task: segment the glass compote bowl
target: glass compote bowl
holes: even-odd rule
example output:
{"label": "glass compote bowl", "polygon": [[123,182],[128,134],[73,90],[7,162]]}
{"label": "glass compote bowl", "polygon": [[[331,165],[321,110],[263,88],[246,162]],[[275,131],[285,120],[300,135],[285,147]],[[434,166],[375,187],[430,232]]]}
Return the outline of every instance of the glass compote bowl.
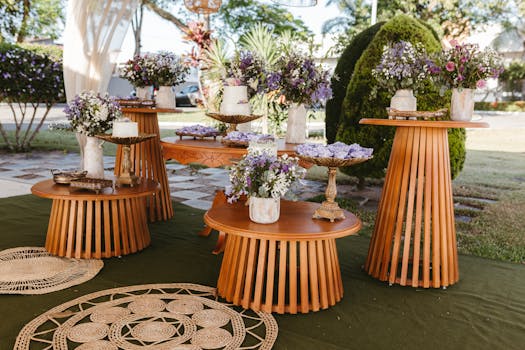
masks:
{"label": "glass compote bowl", "polygon": [[330,157],[313,157],[301,155],[297,155],[301,160],[321,166],[324,166],[328,168],[328,182],[325,194],[325,201],[323,201],[321,205],[313,214],[313,218],[317,219],[321,218],[328,219],[332,222],[337,219],[344,219],[345,217],[343,209],[341,209],[335,200],[337,193],[336,178],[337,168],[349,166],[365,162],[373,157],[353,158],[346,159]]}

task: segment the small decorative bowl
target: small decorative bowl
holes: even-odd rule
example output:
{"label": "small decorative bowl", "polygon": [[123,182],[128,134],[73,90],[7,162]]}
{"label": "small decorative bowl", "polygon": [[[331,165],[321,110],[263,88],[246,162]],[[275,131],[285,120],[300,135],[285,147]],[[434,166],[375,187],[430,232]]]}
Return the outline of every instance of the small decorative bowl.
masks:
{"label": "small decorative bowl", "polygon": [[87,171],[73,170],[67,171],[69,170],[51,169],[51,174],[52,172],[54,182],[57,184],[70,185],[71,181],[78,180],[83,178],[87,176]]}
{"label": "small decorative bowl", "polygon": [[81,179],[75,180],[70,183],[71,187],[89,190],[94,191],[98,194],[104,188],[109,187],[113,187],[113,182],[112,180],[96,178],[88,178],[86,177]]}

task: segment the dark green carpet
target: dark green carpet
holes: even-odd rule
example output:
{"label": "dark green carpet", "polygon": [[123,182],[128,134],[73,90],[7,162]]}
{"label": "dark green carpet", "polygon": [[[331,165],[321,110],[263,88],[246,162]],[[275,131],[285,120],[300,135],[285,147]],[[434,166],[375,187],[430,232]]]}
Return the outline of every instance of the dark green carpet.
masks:
{"label": "dark green carpet", "polygon": [[[370,278],[359,269],[367,254],[368,239],[361,237],[347,237],[337,241],[345,291],[344,299],[331,309],[305,315],[275,315],[280,332],[274,349],[525,349],[525,266],[465,256],[460,256],[460,282],[446,290],[422,290],[388,285]],[[222,257],[210,254],[217,237],[203,238],[196,235],[203,225],[203,212],[175,203],[175,217],[169,222],[151,224],[152,244],[142,252],[121,258],[104,259],[105,266],[93,280],[78,286],[41,296],[22,296],[0,295],[0,350],[12,349],[16,337],[21,328],[36,316],[57,305],[94,291],[135,284],[184,282],[215,286]],[[0,249],[25,246],[43,246],[51,201],[30,196],[19,196],[0,200]]]}

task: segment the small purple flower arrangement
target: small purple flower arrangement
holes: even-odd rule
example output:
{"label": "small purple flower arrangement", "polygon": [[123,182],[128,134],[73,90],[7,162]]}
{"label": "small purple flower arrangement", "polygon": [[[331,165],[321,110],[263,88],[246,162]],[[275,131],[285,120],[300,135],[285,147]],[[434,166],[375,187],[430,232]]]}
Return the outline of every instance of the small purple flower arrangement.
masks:
{"label": "small purple flower arrangement", "polygon": [[298,155],[314,158],[332,158],[343,159],[366,158],[370,158],[373,152],[373,148],[365,148],[356,143],[349,145],[341,142],[337,142],[332,144],[326,145],[310,143],[307,143],[297,146],[296,150]]}
{"label": "small purple flower arrangement", "polygon": [[456,88],[468,88],[472,89],[485,87],[487,78],[497,78],[503,71],[503,67],[501,59],[495,51],[488,48],[482,51],[477,44],[460,44],[456,41],[451,41],[452,47],[443,51],[435,56],[427,62],[427,67],[429,72],[435,83],[441,87],[441,94],[447,89]]}
{"label": "small purple flower arrangement", "polygon": [[295,53],[291,53],[290,55],[281,57],[277,62],[275,71],[268,74],[266,83],[268,91],[275,92],[277,96],[284,96],[285,101],[301,104],[313,104],[323,102],[332,97],[332,92],[330,84],[330,75],[328,71],[323,69],[320,65],[316,65],[313,59],[301,54]]}
{"label": "small purple flower arrangement", "polygon": [[404,89],[414,90],[415,94],[423,86],[423,82],[428,76],[428,72],[426,68],[426,53],[423,46],[419,43],[415,44],[405,41],[399,41],[384,46],[382,56],[380,62],[372,71],[372,75],[378,84],[372,88],[371,97],[377,96],[378,88],[383,89],[388,91],[392,96],[397,90]]}
{"label": "small purple flower arrangement", "polygon": [[194,124],[196,125],[186,126],[176,130],[176,133],[182,135],[186,134],[187,135],[192,135],[205,137],[206,136],[215,136],[219,134],[219,132],[215,127],[211,127],[198,124]]}
{"label": "small purple flower arrangement", "polygon": [[152,77],[155,68],[152,59],[151,61],[148,54],[140,56],[136,56],[132,59],[128,60],[120,69],[120,77],[129,81],[133,86],[138,87],[144,87],[153,85]]}
{"label": "small purple flower arrangement", "polygon": [[122,113],[119,104],[114,99],[106,94],[103,96],[92,91],[83,91],[70,102],[68,104],[64,110],[73,130],[88,136],[93,136],[104,133],[112,128],[114,120],[121,117]]}
{"label": "small purple flower arrangement", "polygon": [[274,137],[272,135],[266,134],[260,134],[252,132],[231,131],[224,138],[224,139],[232,141],[246,142],[247,143],[251,141],[265,141],[263,140],[273,141]]}
{"label": "small purple flower arrangement", "polygon": [[227,69],[227,78],[224,80],[226,85],[232,86],[246,85],[248,88],[248,94],[250,98],[257,93],[261,93],[265,91],[266,87],[266,77],[267,73],[264,60],[260,57],[250,51],[240,51],[231,61]]}
{"label": "small purple flower arrangement", "polygon": [[264,198],[279,198],[285,195],[293,183],[303,178],[306,172],[305,169],[298,165],[298,158],[292,157],[288,157],[286,154],[280,157],[264,152],[247,153],[236,165],[231,168],[229,175],[231,185],[226,188],[226,194],[230,203],[238,200],[243,195]]}
{"label": "small purple flower arrangement", "polygon": [[144,87],[153,85],[160,86],[173,86],[182,83],[189,70],[183,63],[180,57],[172,53],[163,51],[156,54],[147,54],[140,56],[136,56],[132,59],[127,61],[122,67],[120,71],[120,77],[124,78],[136,87]]}

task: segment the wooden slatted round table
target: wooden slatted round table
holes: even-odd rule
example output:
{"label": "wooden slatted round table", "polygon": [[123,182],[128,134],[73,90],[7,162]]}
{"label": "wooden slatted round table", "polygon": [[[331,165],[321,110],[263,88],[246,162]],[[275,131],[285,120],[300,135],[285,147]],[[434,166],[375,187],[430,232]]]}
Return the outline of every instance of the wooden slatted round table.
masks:
{"label": "wooden slatted round table", "polygon": [[89,191],[56,184],[51,180],[45,180],[34,185],[31,190],[34,195],[53,200],[47,232],[45,247],[51,254],[63,257],[74,258],[106,258],[134,253],[143,249],[150,244],[150,235],[147,222],[146,197],[158,195],[159,189],[158,183],[150,180],[143,180],[141,184],[131,187],[105,188],[98,194]]}
{"label": "wooden slatted round table", "polygon": [[455,225],[448,138],[447,128],[487,128],[489,124],[481,122],[370,119],[361,119],[360,124],[397,127],[377,214],[375,225],[369,248],[365,269],[368,274],[382,281],[415,287],[434,288],[446,287],[455,283],[459,280]]}
{"label": "wooden slatted round table", "polygon": [[205,214],[204,219],[209,226],[227,235],[223,259],[217,284],[218,294],[233,304],[259,311],[296,314],[325,309],[340,301],[343,295],[343,288],[335,239],[357,233],[361,227],[361,221],[351,213],[345,212],[346,218],[332,223],[327,220],[311,218],[319,203],[281,201],[281,218],[274,224],[258,224],[249,220],[248,208],[244,203],[238,202],[233,204],[221,203],[213,207]]}
{"label": "wooden slatted round table", "polygon": [[[123,115],[133,121],[138,123],[138,129],[139,133],[152,134],[158,135],[150,140],[131,145],[131,160],[134,172],[137,176],[158,182],[160,186],[161,191],[159,195],[148,198],[148,215],[151,222],[160,220],[165,221],[173,217],[174,213],[170,195],[170,191],[165,164],[160,144],[160,131],[158,123],[158,113],[180,113],[181,109],[145,108],[122,108]],[[118,144],[114,172],[116,176],[120,175],[123,155],[122,146]]]}

